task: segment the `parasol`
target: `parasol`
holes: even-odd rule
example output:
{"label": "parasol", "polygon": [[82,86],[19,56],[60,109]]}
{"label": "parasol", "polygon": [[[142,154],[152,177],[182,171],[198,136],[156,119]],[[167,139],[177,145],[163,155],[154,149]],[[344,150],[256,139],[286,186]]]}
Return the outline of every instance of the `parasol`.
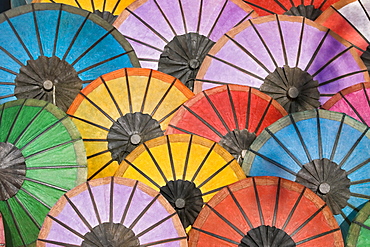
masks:
{"label": "parasol", "polygon": [[255,0],[242,0],[249,4],[258,14],[260,16],[270,15],[273,14],[301,16],[305,17],[311,20],[315,20],[320,14],[332,4],[339,0],[277,0],[267,0],[263,1]]}
{"label": "parasol", "polygon": [[4,229],[3,218],[1,212],[0,213],[0,246],[5,246],[5,234]]}
{"label": "parasol", "polygon": [[269,246],[274,247],[313,246],[317,247],[336,246],[344,246],[339,227],[327,205],[316,195],[302,185],[291,181],[276,177],[255,177],[248,178],[228,186],[217,193],[202,209],[189,234],[189,246],[233,246],[246,247]]}
{"label": "parasol", "polygon": [[358,82],[368,80],[369,76],[365,67],[354,48],[333,32],[303,17],[291,16],[279,16],[268,16],[246,21],[223,36],[207,55],[202,66],[199,71],[195,85],[195,93],[220,84],[231,83],[246,85],[258,88],[275,99],[289,112],[299,111],[317,108],[333,95],[342,89]]}
{"label": "parasol", "polygon": [[174,113],[180,105],[193,96],[192,92],[181,83],[178,79],[160,72],[148,69],[124,68],[101,76],[80,92],[71,106],[67,113],[71,116],[81,134],[85,144],[88,161],[88,179],[113,175],[121,162],[130,152],[143,142],[162,135]]}
{"label": "parasol", "polygon": [[323,109],[345,113],[361,122],[370,126],[370,82],[363,83],[359,83],[342,90],[335,95],[322,106]]}
{"label": "parasol", "polygon": [[81,137],[76,128],[66,114],[55,106],[47,102],[33,99],[24,99],[8,102],[0,106],[0,211],[3,215],[7,247],[18,246],[25,246],[35,241],[45,216],[61,195],[86,180],[86,155]]}
{"label": "parasol", "polygon": [[351,224],[346,240],[346,246],[348,247],[365,246],[369,246],[370,244],[370,226],[369,222],[370,210],[370,202],[367,202],[363,208],[358,212],[355,218]]}
{"label": "parasol", "polygon": [[114,24],[114,25],[126,38],[130,42],[138,56],[141,66],[158,70],[178,78],[186,85],[192,89],[193,80],[197,73],[199,67],[208,51],[213,45],[222,35],[245,19],[257,16],[250,7],[241,0],[183,0],[179,1],[165,0],[138,0],[126,8],[121,14]]}
{"label": "parasol", "polygon": [[273,99],[255,89],[246,86],[236,85],[225,85],[204,91],[183,104],[173,117],[166,131],[166,134],[185,133],[198,135],[217,142],[233,155],[241,165],[245,153],[257,135],[261,133],[263,129],[288,113]]}
{"label": "parasol", "polygon": [[39,235],[37,246],[102,246],[128,246],[132,247],[145,246],[176,246],[183,247],[187,246],[186,234],[176,213],[162,196],[156,191],[141,183],[130,179],[107,177],[87,182],[64,194],[50,211],[45,220]]}
{"label": "parasol", "polygon": [[370,199],[370,174],[368,173],[370,157],[369,151],[370,139],[369,127],[342,113],[316,109],[308,111],[291,114],[277,121],[260,134],[251,146],[244,159],[243,168],[247,175],[254,176],[277,176],[301,183],[316,193],[328,204],[340,225],[344,236],[346,236],[348,228],[354,216],[354,212],[358,211],[366,201]]}
{"label": "parasol", "polygon": [[[134,0],[105,0],[33,0],[32,3],[60,3],[65,4],[84,9],[91,12],[96,14],[101,17],[108,22],[112,24],[116,20],[118,16],[127,6],[131,4]],[[12,0],[15,1],[26,1],[24,0]]]}
{"label": "parasol", "polygon": [[91,81],[101,75],[123,67],[139,66],[136,56],[130,45],[118,31],[108,23],[100,18],[93,15],[86,11],[70,6],[59,4],[29,4],[5,12],[0,15],[0,64],[0,104],[18,98],[34,98],[52,102],[65,112],[79,91]]}
{"label": "parasol", "polygon": [[351,43],[360,50],[357,51],[361,54],[361,60],[362,58],[369,71],[370,67],[370,51],[369,46],[370,34],[369,30],[370,26],[369,15],[369,2],[361,0],[341,0],[333,5],[325,11],[323,13],[316,21],[316,22],[329,28]]}
{"label": "parasol", "polygon": [[203,202],[207,202],[216,191],[229,184],[245,178],[245,176],[239,165],[231,155],[224,149],[216,143],[204,138],[198,136],[185,134],[175,134],[156,138],[144,143],[138,147],[130,154],[126,158],[121,164],[115,175],[139,180],[161,192],[164,196],[177,211],[185,229],[193,223],[203,205]]}

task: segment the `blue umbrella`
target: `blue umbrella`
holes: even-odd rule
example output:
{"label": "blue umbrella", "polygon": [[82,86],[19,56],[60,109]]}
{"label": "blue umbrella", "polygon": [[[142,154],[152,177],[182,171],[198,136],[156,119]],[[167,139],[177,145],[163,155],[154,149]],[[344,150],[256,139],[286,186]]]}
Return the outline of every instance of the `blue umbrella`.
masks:
{"label": "blue umbrella", "polygon": [[58,106],[65,112],[80,90],[91,81],[103,74],[125,67],[139,67],[139,62],[131,46],[115,28],[107,22],[85,10],[62,4],[28,4],[5,12],[0,15],[0,104],[18,98],[34,98],[51,102]]}
{"label": "blue umbrella", "polygon": [[254,176],[277,176],[301,183],[315,192],[328,204],[341,227],[344,237],[356,212],[370,199],[370,134],[369,127],[358,121],[342,113],[316,109],[314,110],[295,113],[284,117],[265,129],[254,141],[246,155],[242,166],[247,175]]}

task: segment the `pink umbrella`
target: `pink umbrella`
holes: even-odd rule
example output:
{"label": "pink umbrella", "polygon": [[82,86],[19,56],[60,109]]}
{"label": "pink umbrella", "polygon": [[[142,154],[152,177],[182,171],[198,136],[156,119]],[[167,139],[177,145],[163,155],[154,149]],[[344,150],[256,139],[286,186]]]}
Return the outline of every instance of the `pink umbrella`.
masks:
{"label": "pink umbrella", "polygon": [[116,177],[106,177],[87,182],[75,188],[64,194],[51,210],[45,220],[39,235],[37,246],[101,246],[151,246],[162,244],[169,246],[187,246],[186,234],[175,211],[161,194],[153,189],[135,180]]}
{"label": "pink umbrella", "polygon": [[335,95],[322,106],[323,109],[345,113],[350,116],[370,126],[370,82],[363,83],[359,83],[342,90]]}

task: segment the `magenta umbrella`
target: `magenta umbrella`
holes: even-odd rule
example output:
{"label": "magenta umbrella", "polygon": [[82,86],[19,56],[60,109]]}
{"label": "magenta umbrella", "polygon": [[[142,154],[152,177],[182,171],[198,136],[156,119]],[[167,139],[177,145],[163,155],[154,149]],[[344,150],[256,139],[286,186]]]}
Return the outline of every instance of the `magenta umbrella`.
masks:
{"label": "magenta umbrella", "polygon": [[48,214],[39,235],[37,246],[81,246],[86,247],[98,246],[102,247],[111,246],[128,246],[132,247],[145,246],[154,246],[163,244],[167,246],[178,246],[183,247],[187,246],[186,234],[175,211],[160,193],[138,181],[119,177],[106,177],[87,182],[71,190],[62,196]]}
{"label": "magenta umbrella", "polygon": [[241,84],[257,88],[269,95],[276,100],[289,112],[299,111],[316,108],[327,101],[333,95],[344,88],[362,81],[367,81],[369,77],[367,70],[354,48],[350,44],[328,29],[302,17],[292,16],[276,16],[268,16],[246,21],[225,34],[213,47],[207,55],[198,73],[194,92],[198,92],[222,84],[230,83]]}
{"label": "magenta umbrella", "polygon": [[232,28],[248,18],[258,16],[246,3],[240,0],[138,0],[126,8],[116,20],[114,26],[123,34],[133,47],[140,61],[141,67],[155,69],[178,78],[191,89],[198,69],[208,51],[221,36]]}
{"label": "magenta umbrella", "polygon": [[339,112],[342,112],[370,126],[370,82],[363,83],[359,83],[342,90],[335,95],[322,106],[323,109]]}

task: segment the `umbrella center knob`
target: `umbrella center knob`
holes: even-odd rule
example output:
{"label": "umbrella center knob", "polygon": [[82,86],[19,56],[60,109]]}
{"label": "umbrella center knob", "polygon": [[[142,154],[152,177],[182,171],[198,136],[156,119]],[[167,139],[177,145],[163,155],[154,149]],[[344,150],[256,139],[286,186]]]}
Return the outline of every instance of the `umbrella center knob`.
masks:
{"label": "umbrella center knob", "polygon": [[132,136],[131,134],[130,141],[133,145],[137,145],[141,142],[141,138],[140,135],[136,134],[133,134]]}
{"label": "umbrella center knob", "polygon": [[177,198],[175,202],[175,206],[177,209],[181,209],[185,207],[185,200],[182,198]]}
{"label": "umbrella center knob", "polygon": [[298,97],[299,93],[299,90],[295,87],[293,86],[289,88],[287,94],[288,97],[292,99],[296,99]]}
{"label": "umbrella center knob", "polygon": [[48,80],[45,80],[43,83],[43,88],[48,91],[52,90],[54,85],[52,81]]}
{"label": "umbrella center knob", "polygon": [[190,68],[194,70],[199,68],[200,64],[200,61],[197,59],[190,59],[188,63]]}
{"label": "umbrella center knob", "polygon": [[328,183],[324,182],[325,183],[321,183],[319,186],[319,191],[320,193],[325,195],[326,194],[330,192],[330,185]]}

